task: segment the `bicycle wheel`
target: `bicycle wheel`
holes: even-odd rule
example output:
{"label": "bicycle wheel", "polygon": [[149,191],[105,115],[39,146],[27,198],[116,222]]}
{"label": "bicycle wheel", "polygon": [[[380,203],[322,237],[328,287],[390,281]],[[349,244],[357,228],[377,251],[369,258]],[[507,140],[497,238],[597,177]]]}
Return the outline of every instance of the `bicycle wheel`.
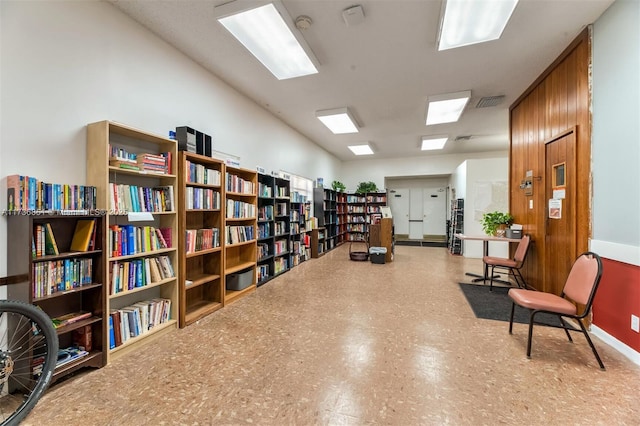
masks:
{"label": "bicycle wheel", "polygon": [[43,311],[32,305],[22,302],[6,300],[0,300],[0,417],[1,425],[17,425],[31,410],[36,404],[51,381],[57,360],[58,346],[58,340],[56,332],[51,320]]}

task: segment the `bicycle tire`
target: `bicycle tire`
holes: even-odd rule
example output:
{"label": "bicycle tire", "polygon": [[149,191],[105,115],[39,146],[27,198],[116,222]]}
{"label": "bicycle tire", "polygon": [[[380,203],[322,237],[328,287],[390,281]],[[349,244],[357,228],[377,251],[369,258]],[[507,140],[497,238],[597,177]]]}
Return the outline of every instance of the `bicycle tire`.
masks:
{"label": "bicycle tire", "polygon": [[[57,361],[59,343],[56,331],[48,315],[35,306],[24,302],[8,300],[0,300],[0,388],[1,392],[0,397],[0,418],[2,426],[11,426],[18,425],[29,413],[37,403],[51,382]],[[20,388],[21,397],[16,397],[12,392],[11,386],[15,386]],[[42,361],[37,367],[40,372],[34,374],[34,360]],[[17,400],[14,404],[10,404],[13,400]]]}

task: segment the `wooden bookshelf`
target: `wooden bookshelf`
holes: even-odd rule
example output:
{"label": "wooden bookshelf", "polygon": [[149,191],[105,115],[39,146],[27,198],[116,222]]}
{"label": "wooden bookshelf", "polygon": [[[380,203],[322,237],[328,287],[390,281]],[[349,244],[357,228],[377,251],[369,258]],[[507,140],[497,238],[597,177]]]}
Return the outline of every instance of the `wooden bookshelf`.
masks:
{"label": "wooden bookshelf", "polygon": [[[257,172],[240,168],[226,166],[224,199],[225,205],[224,258],[224,276],[225,283],[224,304],[232,303],[256,289],[257,241],[257,191],[258,187]],[[234,288],[235,281],[240,277],[239,281],[248,283],[240,288]]]}
{"label": "wooden bookshelf", "polygon": [[[178,210],[179,190],[177,174],[179,160],[176,141],[111,121],[102,121],[87,125],[87,184],[97,187],[97,208],[104,211],[106,255],[102,257],[106,280],[103,287],[107,320],[111,326],[107,338],[107,362],[124,353],[136,350],[139,345],[163,336],[177,327],[179,307],[178,288]],[[136,156],[136,161],[115,159],[112,149],[117,149],[120,158]],[[123,253],[125,236],[134,236],[126,245],[127,252]],[[137,273],[129,276],[119,271],[128,269]],[[125,316],[131,319],[131,329],[124,328],[129,323]],[[137,235],[145,239],[135,240]],[[109,336],[112,327],[113,337]]]}
{"label": "wooden bookshelf", "polygon": [[325,245],[326,235],[326,228],[322,227],[311,229],[311,258],[318,258],[322,256],[326,253]]}
{"label": "wooden bookshelf", "polygon": [[367,226],[373,223],[372,215],[377,215],[381,218],[382,217],[381,208],[382,207],[387,205],[387,195],[386,191],[377,191],[379,192],[366,193],[366,220]]}
{"label": "wooden bookshelf", "polygon": [[363,194],[351,193],[346,196],[347,201],[346,228],[347,235],[346,240],[349,241],[359,241],[366,240],[367,236],[366,211],[366,196]]}
{"label": "wooden bookshelf", "polygon": [[290,260],[290,268],[294,267],[310,258],[310,251],[308,248],[309,243],[307,236],[311,232],[307,228],[307,221],[310,215],[310,203],[306,197],[296,192],[292,192],[290,199],[290,204],[291,208],[290,217],[291,249]]}
{"label": "wooden bookshelf", "polygon": [[224,286],[222,237],[224,212],[222,183],[224,178],[224,165],[222,161],[205,156],[184,151],[180,151],[178,166],[179,195],[178,205],[179,219],[179,298],[180,302],[179,317],[180,328],[189,325],[224,306]]}
{"label": "wooden bookshelf", "polygon": [[324,242],[324,251],[328,251],[334,249],[338,244],[338,225],[337,192],[333,190],[324,188],[314,188],[314,213],[318,220],[319,226],[325,227],[326,231]]}
{"label": "wooden bookshelf", "polygon": [[343,192],[337,192],[336,197],[337,220],[336,231],[336,245],[340,245],[347,241],[347,194]]}
{"label": "wooden bookshelf", "polygon": [[[103,216],[77,212],[70,214],[59,214],[59,212],[46,212],[36,215],[9,215],[7,230],[7,271],[9,275],[23,275],[24,282],[7,287],[7,299],[20,300],[37,305],[51,318],[57,318],[67,314],[82,312],[90,312],[91,316],[56,328],[60,350],[82,343],[89,354],[56,368],[53,377],[54,382],[73,372],[85,367],[99,368],[105,365],[107,348],[106,303],[103,289],[105,281],[104,259],[104,220]],[[93,249],[85,252],[69,251],[77,220],[95,220],[95,241]],[[46,224],[50,226],[59,254],[46,254],[42,251],[33,257],[32,244],[39,245],[38,241],[45,237],[43,228]],[[57,275],[58,279],[54,282],[48,278],[54,269],[65,274],[66,280]],[[79,332],[87,333],[87,340],[78,337]],[[73,274],[74,269],[79,272]]]}

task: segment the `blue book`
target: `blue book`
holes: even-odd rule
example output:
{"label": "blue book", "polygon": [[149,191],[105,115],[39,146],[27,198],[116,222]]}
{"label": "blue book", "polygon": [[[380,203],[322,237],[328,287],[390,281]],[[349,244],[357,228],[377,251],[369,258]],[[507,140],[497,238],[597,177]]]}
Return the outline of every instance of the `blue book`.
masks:
{"label": "blue book", "polygon": [[110,349],[114,349],[116,347],[115,340],[115,336],[113,324],[113,318],[110,314],[109,317],[109,324],[108,322],[109,328],[109,345]]}

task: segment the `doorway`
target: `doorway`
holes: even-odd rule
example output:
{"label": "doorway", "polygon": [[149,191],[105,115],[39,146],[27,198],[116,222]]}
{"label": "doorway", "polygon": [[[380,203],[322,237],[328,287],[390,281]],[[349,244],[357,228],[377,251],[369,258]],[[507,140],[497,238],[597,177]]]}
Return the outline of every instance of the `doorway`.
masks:
{"label": "doorway", "polygon": [[408,188],[393,189],[389,191],[389,203],[394,219],[396,241],[422,242],[446,244],[446,202],[447,191],[445,186],[444,187]]}
{"label": "doorway", "polygon": [[543,291],[560,294],[562,288],[577,254],[577,230],[576,207],[577,173],[576,146],[576,132],[575,128],[562,133],[545,144],[545,198],[547,202],[545,228],[545,287]]}

